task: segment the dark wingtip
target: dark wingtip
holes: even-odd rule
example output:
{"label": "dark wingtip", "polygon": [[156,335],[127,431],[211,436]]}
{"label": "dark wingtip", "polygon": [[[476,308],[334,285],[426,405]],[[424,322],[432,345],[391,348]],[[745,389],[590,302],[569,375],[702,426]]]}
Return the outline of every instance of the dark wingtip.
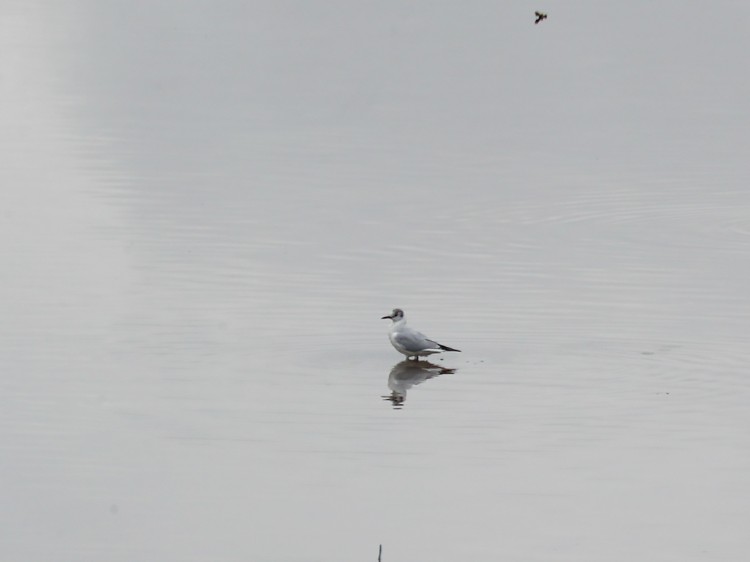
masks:
{"label": "dark wingtip", "polygon": [[459,352],[461,352],[461,350],[451,348],[443,345],[439,345],[439,348],[444,351]]}

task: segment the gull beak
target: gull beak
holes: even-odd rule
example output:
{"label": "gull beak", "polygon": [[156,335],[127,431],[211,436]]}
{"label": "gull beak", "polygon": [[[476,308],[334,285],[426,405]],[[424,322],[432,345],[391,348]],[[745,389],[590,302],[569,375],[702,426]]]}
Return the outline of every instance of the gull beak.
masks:
{"label": "gull beak", "polygon": [[391,319],[394,317],[390,316],[385,316],[380,319]]}

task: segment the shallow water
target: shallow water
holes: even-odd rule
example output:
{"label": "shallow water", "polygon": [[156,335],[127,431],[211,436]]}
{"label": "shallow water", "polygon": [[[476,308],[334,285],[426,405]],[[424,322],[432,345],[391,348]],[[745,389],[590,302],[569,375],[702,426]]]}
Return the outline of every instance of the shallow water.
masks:
{"label": "shallow water", "polygon": [[[506,3],[478,3],[470,7],[325,4],[239,3],[132,6],[82,1],[66,4],[12,2],[2,9],[3,126],[0,132],[2,282],[0,338],[0,463],[4,493],[0,508],[0,557],[5,560],[375,560],[381,543],[384,560],[629,561],[744,560],[747,549],[750,384],[746,338],[750,324],[749,76],[743,72],[750,10],[731,3],[666,3],[674,20],[654,19],[646,2],[604,7],[583,1],[545,9],[551,16],[537,27],[528,9]],[[411,324],[461,352],[408,363],[389,346],[383,314],[404,307]]]}

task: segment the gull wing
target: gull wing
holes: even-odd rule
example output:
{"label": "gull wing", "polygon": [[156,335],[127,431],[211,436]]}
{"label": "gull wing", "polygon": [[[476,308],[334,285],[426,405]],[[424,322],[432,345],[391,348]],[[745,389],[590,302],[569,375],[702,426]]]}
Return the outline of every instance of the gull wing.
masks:
{"label": "gull wing", "polygon": [[411,330],[407,331],[400,331],[394,334],[393,338],[395,342],[406,350],[415,352],[434,349],[435,350],[439,350],[439,344],[427,338],[419,332]]}

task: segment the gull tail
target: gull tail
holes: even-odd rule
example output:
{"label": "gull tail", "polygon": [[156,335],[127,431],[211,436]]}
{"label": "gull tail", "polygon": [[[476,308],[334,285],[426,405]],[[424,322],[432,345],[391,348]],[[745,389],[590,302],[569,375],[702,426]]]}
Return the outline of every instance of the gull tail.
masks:
{"label": "gull tail", "polygon": [[445,351],[456,352],[460,352],[460,350],[451,348],[447,346],[441,345],[443,344],[438,344],[438,346],[441,350]]}

